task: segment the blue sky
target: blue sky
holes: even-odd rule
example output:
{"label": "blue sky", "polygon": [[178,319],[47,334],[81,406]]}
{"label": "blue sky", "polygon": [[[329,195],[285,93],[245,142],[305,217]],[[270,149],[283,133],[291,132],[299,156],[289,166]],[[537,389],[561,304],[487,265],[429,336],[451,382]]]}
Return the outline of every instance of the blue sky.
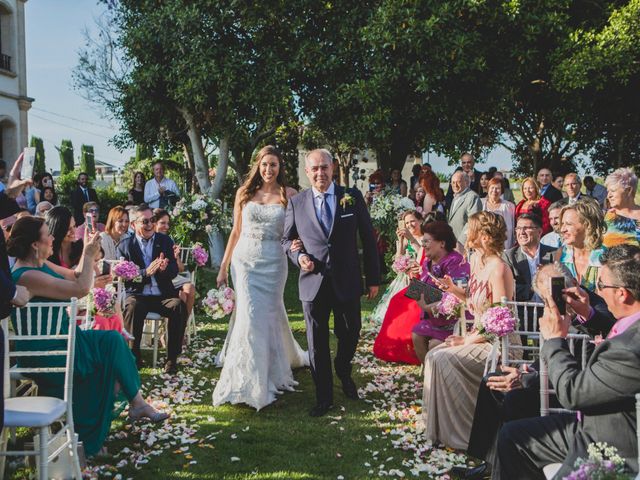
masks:
{"label": "blue sky", "polygon": [[[121,167],[134,152],[130,150],[121,153],[109,144],[109,140],[118,130],[118,125],[110,124],[98,107],[87,102],[72,86],[72,72],[77,63],[78,51],[84,44],[83,30],[93,30],[94,20],[104,11],[104,7],[95,0],[31,0],[26,2],[26,40],[28,95],[36,99],[29,113],[29,134],[43,138],[45,147],[47,167],[57,170],[59,166],[59,157],[55,146],[59,146],[63,138],[72,140],[78,158],[82,143],[94,146],[96,159]],[[477,167],[482,170],[493,164],[502,169],[508,169],[511,164],[507,150],[498,149],[490,154],[488,161]],[[431,154],[429,160],[436,171],[451,172],[446,160]]]}

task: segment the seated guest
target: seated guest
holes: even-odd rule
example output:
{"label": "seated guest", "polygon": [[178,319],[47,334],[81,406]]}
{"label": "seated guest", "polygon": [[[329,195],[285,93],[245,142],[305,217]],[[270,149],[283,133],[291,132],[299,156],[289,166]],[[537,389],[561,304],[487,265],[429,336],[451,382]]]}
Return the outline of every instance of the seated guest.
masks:
{"label": "seated guest", "polygon": [[45,217],[47,212],[53,208],[53,206],[50,202],[46,201],[43,201],[38,203],[35,209],[35,216],[43,218]]}
{"label": "seated guest", "polygon": [[606,213],[604,219],[608,229],[603,238],[603,247],[608,248],[622,244],[640,245],[640,207],[635,202],[635,196],[639,180],[631,168],[618,168],[606,178],[607,196],[610,208]]}
{"label": "seated guest", "polygon": [[[424,254],[425,258],[422,268],[423,272],[420,279],[425,282],[437,287],[434,280],[427,274],[429,273],[438,279],[447,276],[468,282],[469,272],[469,265],[460,253],[455,250],[456,242],[455,236],[451,228],[445,221],[435,221],[423,226]],[[423,311],[420,321],[415,325],[412,331],[412,339],[415,352],[419,360],[423,362],[428,351],[441,343],[453,333],[454,326],[459,318],[448,318],[437,313],[436,309],[439,304],[435,303],[427,305],[423,298],[417,302]]]}
{"label": "seated guest", "polygon": [[553,414],[545,417],[520,420],[505,424],[501,429],[498,440],[498,452],[500,464],[500,478],[545,478],[542,468],[550,463],[563,463],[555,478],[563,478],[573,470],[577,458],[588,458],[587,445],[596,442],[604,442],[616,448],[630,471],[637,471],[638,443],[637,445],[635,394],[640,391],[640,327],[640,247],[621,244],[604,253],[597,286],[611,313],[618,319],[604,341],[596,346],[584,369],[580,368],[580,361],[571,354],[566,339],[570,322],[567,317],[560,314],[549,294],[545,299],[549,306],[540,322],[540,331],[545,340],[540,356],[547,362],[550,381],[563,408],[581,412],[581,419],[574,413]]}
{"label": "seated guest", "polygon": [[45,216],[45,221],[50,233],[53,237],[53,248],[52,253],[48,260],[53,263],[69,269],[73,268],[77,265],[82,253],[83,245],[83,240],[76,240],[75,235],[76,226],[74,218],[69,209],[62,206],[56,206],[47,212]]}
{"label": "seated guest", "polygon": [[542,220],[542,225],[543,235],[551,231],[551,227],[548,214],[548,208],[551,202],[540,195],[540,190],[536,180],[531,177],[528,177],[523,181],[521,189],[523,198],[516,206],[515,211],[515,216],[516,220],[521,215],[525,213],[532,213],[539,216]]}
{"label": "seated guest", "polygon": [[[194,305],[196,292],[195,287],[187,277],[178,275],[173,280],[174,287],[178,289],[180,299],[185,303],[188,317],[190,315]],[[154,209],[154,217],[156,221],[156,232],[169,236],[170,227],[171,225],[169,213],[163,209]],[[183,273],[185,270],[185,266],[180,257],[180,245],[174,244],[173,248],[174,254],[178,268],[178,273]]]}
{"label": "seated guest", "polygon": [[595,182],[594,178],[591,176],[584,176],[584,184],[586,192],[586,195],[591,197],[598,201],[600,207],[604,210],[605,206],[605,202],[607,197],[607,189],[603,186]]}
{"label": "seated guest", "polygon": [[[76,334],[73,385],[73,409],[75,429],[88,455],[93,455],[99,452],[110,428],[116,394],[121,391],[129,402],[129,416],[133,419],[147,418],[154,422],[165,420],[169,416],[157,411],[142,398],[140,391],[140,380],[133,357],[122,336],[114,331],[85,331],[77,329]],[[57,266],[55,272],[44,260],[52,255],[54,241],[42,218],[26,217],[18,220],[14,226],[8,244],[8,252],[17,259],[11,276],[17,285],[22,285],[34,296],[32,302],[68,301],[72,297],[84,297],[89,291],[93,276],[93,261],[99,246],[98,236],[88,237],[83,251],[78,273]],[[30,374],[38,386],[38,394],[63,398],[63,375],[49,374]],[[58,356],[42,356],[37,358],[21,359],[17,363],[33,367],[57,367],[63,365],[64,360]],[[57,340],[34,340],[15,347],[26,350],[58,350],[62,348]],[[69,319],[65,310],[62,316],[62,331],[67,333]],[[16,316],[12,315],[15,329]],[[34,313],[33,322],[38,321]],[[23,314],[23,321],[28,321]]]}
{"label": "seated guest", "polygon": [[493,178],[488,182],[487,189],[488,193],[486,197],[481,199],[483,210],[492,212],[500,215],[504,218],[507,230],[507,238],[505,241],[505,249],[511,248],[514,242],[515,208],[513,203],[502,198],[503,190],[503,184],[501,179],[497,178]]}
{"label": "seated guest", "polygon": [[[467,449],[478,390],[484,373],[485,363],[492,346],[475,330],[462,337],[453,335],[446,338],[445,343],[427,352],[424,365],[424,381],[422,414],[425,426],[425,437],[435,443],[440,442],[454,449]],[[513,287],[514,283],[511,271],[501,257],[507,232],[503,217],[483,210],[470,217],[468,238],[466,247],[473,250],[470,261],[470,277],[468,291],[455,285],[450,276],[445,276],[439,286],[466,303],[469,311],[477,321],[489,305],[500,302],[504,296],[509,299],[514,297]],[[513,341],[518,343],[519,337],[515,334]]]}
{"label": "seated guest", "polygon": [[43,201],[47,201],[53,205],[56,206],[58,205],[58,200],[57,195],[53,187],[44,187],[42,190],[42,197],[41,197]]}
{"label": "seated guest", "polygon": [[[83,205],[82,209],[83,219],[90,215],[93,219],[93,225],[95,229],[99,232],[104,232],[105,228],[104,224],[98,222],[100,211],[98,204],[95,202],[88,202]],[[84,237],[84,233],[86,226],[86,222],[84,222],[80,225],[76,227],[76,240],[80,240]]]}
{"label": "seated guest", "polygon": [[172,281],[178,273],[178,269],[173,250],[173,243],[168,236],[154,231],[154,219],[150,208],[144,204],[131,210],[131,223],[135,230],[135,235],[125,238],[118,246],[116,256],[133,262],[139,266],[142,282],[125,282],[127,295],[124,311],[124,327],[134,335],[133,352],[139,367],[141,363],[140,345],[145,319],[149,312],[154,312],[168,318],[167,360],[164,370],[168,373],[175,373],[177,369],[177,358],[180,353],[187,319],[185,304],[180,299]]}
{"label": "seated guest", "polygon": [[[473,457],[486,460],[492,466],[492,478],[500,478],[496,447],[497,437],[500,427],[504,423],[523,418],[538,417],[540,412],[539,375],[539,363],[537,359],[533,364],[520,367],[501,366],[500,371],[491,373],[484,378],[480,387],[467,453]],[[561,264],[556,263],[541,266],[534,278],[533,288],[539,296],[548,289],[549,279],[553,277],[564,277],[568,304],[576,313],[581,313],[590,318],[581,325],[606,337],[615,321],[601,297],[594,293],[589,293],[575,286],[576,281],[566,267]],[[553,396],[551,407],[559,407]],[[574,319],[574,325],[578,325],[578,321]],[[473,472],[468,471],[466,478]]]}
{"label": "seated guest", "polygon": [[553,262],[553,254],[556,249],[540,244],[542,225],[540,217],[526,212],[517,219],[516,238],[518,245],[504,252],[504,258],[511,270],[516,282],[516,301],[526,301],[541,302],[540,298],[535,295],[532,286],[532,280],[537,270],[540,265]]}
{"label": "seated guest", "polygon": [[100,233],[101,245],[104,252],[104,259],[109,260],[118,260],[117,255],[117,246],[124,237],[128,235],[129,223],[129,215],[126,209],[120,206],[115,206],[109,212],[104,231]]}
{"label": "seated guest", "polygon": [[580,286],[589,291],[595,291],[596,283],[600,266],[600,257],[603,252],[602,243],[603,235],[606,230],[602,212],[596,202],[583,200],[562,208],[560,217],[561,231],[564,245],[556,255],[556,260],[564,264],[578,281]]}
{"label": "seated guest", "polygon": [[560,200],[551,204],[548,208],[549,221],[552,227],[552,231],[542,236],[540,243],[557,249],[561,248],[563,244],[562,238],[560,234],[560,216],[561,210],[564,205]]}
{"label": "seated guest", "polygon": [[[406,254],[412,257],[410,269],[406,274],[398,274],[401,280],[392,282],[393,290],[386,292],[381,301],[382,305],[379,312],[384,315],[382,325],[374,343],[373,352],[375,356],[385,361],[418,364],[418,360],[413,349],[412,336],[411,332],[413,327],[420,319],[421,310],[415,302],[404,295],[407,289],[407,284],[409,277],[419,277],[421,273],[421,265],[424,259],[424,252],[422,245],[421,215],[412,209],[403,214],[405,229],[398,229],[397,257]],[[385,312],[381,312],[385,301],[389,302]]]}
{"label": "seated guest", "polygon": [[470,217],[477,212],[482,211],[482,204],[477,193],[469,187],[468,176],[462,171],[456,171],[451,178],[451,186],[452,196],[451,205],[448,212],[447,221],[452,228],[457,238],[457,249],[461,254],[467,239],[468,223]]}

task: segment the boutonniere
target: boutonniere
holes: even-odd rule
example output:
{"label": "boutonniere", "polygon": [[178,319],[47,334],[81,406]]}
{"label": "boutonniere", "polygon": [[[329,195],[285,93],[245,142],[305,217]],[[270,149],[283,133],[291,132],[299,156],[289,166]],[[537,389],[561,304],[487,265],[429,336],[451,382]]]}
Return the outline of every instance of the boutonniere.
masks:
{"label": "boutonniere", "polygon": [[345,193],[342,198],[341,197],[340,203],[343,209],[346,209],[348,205],[349,206],[354,204],[354,200],[352,196],[347,193]]}

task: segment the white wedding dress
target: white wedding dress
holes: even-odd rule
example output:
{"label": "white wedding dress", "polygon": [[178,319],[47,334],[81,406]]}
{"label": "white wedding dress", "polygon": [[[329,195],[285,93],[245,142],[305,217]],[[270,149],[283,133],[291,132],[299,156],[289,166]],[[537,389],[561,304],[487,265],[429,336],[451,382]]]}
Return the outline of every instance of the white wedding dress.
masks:
{"label": "white wedding dress", "polygon": [[222,350],[216,358],[216,365],[224,367],[213,393],[213,405],[217,406],[226,403],[244,403],[258,410],[275,401],[277,394],[284,390],[292,391],[297,383],[293,378],[292,369],[309,365],[308,353],[302,350],[293,337],[284,305],[284,291],[287,274],[287,259],[282,249],[281,242],[284,226],[285,208],[279,204],[264,205],[249,201],[243,208],[241,234],[233,252],[231,263],[231,273],[236,296],[236,306],[231,318],[229,330]]}

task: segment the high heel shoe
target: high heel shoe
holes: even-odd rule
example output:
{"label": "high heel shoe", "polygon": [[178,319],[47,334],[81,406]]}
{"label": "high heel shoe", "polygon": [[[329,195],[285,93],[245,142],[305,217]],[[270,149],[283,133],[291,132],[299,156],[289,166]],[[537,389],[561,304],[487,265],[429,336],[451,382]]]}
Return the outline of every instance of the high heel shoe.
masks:
{"label": "high heel shoe", "polygon": [[[131,421],[137,421],[143,419],[147,419],[154,423],[162,422],[170,417],[170,414],[163,412],[157,411],[150,405],[145,405],[140,407],[129,407],[129,411],[128,416]],[[154,413],[147,413],[147,409],[154,410]]]}

